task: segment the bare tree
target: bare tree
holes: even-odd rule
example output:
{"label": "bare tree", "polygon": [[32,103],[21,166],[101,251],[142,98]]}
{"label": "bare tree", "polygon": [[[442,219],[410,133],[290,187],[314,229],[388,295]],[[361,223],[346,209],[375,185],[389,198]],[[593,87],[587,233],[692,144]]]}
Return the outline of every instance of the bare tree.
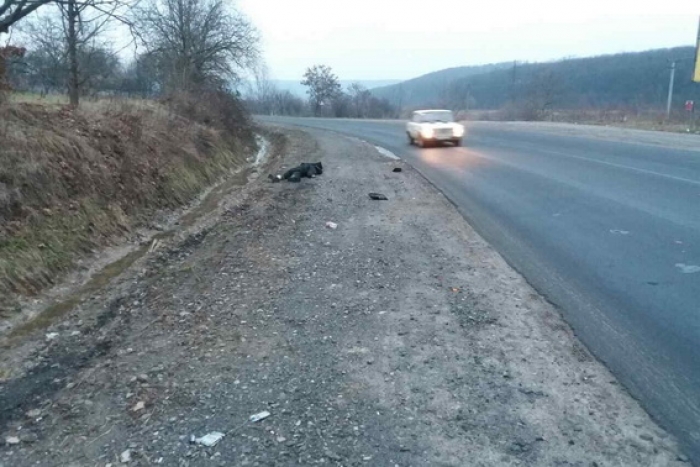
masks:
{"label": "bare tree", "polygon": [[80,92],[89,95],[95,95],[99,93],[110,93],[116,91],[122,76],[122,65],[116,53],[108,47],[103,47],[97,46],[87,48],[79,55],[78,60],[81,72]]}
{"label": "bare tree", "polygon": [[144,98],[152,96],[162,88],[163,79],[159,72],[157,57],[148,53],[139,55],[127,65],[124,71],[120,88],[120,92],[132,95],[138,95]]}
{"label": "bare tree", "polygon": [[285,115],[300,116],[304,112],[305,106],[303,99],[293,94],[288,90],[280,91],[275,91],[272,96],[272,104],[273,112],[277,114]]}
{"label": "bare tree", "polygon": [[39,87],[43,94],[65,88],[67,81],[67,70],[65,37],[62,25],[57,15],[41,14],[31,20],[23,27],[23,31],[32,47],[25,59],[29,85],[34,88]]}
{"label": "bare tree", "polygon": [[8,34],[11,26],[12,26],[41,7],[53,2],[55,0],[3,0],[0,4],[0,34]]}
{"label": "bare tree", "polygon": [[310,101],[315,114],[318,114],[321,107],[325,105],[331,105],[335,98],[343,92],[337,76],[333,73],[331,68],[325,65],[316,65],[307,69],[303,76],[301,84],[308,87],[307,93],[309,94]]}
{"label": "bare tree", "polygon": [[468,110],[474,106],[476,102],[472,94],[472,88],[470,83],[465,79],[459,79],[448,83],[441,94],[442,99],[445,107],[449,108],[456,111],[461,110]]}
{"label": "bare tree", "polygon": [[64,22],[64,32],[66,40],[70,76],[68,87],[71,104],[77,106],[79,102],[79,89],[81,84],[80,71],[78,57],[82,45],[94,39],[102,30],[108,21],[116,19],[125,20],[124,16],[118,11],[131,6],[132,0],[0,0],[0,34],[9,32],[12,26],[43,6],[51,4],[58,6],[62,14]]}
{"label": "bare tree", "polygon": [[238,79],[241,71],[252,66],[258,58],[258,33],[252,24],[239,12],[226,4],[224,0],[151,0],[136,12],[134,20],[141,42],[151,54],[158,57],[160,68],[168,78],[167,86],[177,89],[186,89],[211,84],[221,85]]}
{"label": "bare tree", "polygon": [[326,115],[339,118],[348,118],[352,116],[352,104],[350,96],[346,93],[341,90],[341,91],[335,94],[330,100],[330,105],[328,110],[326,110]]}
{"label": "bare tree", "polygon": [[264,114],[275,114],[275,109],[274,108],[275,104],[274,100],[279,91],[269,77],[269,71],[264,63],[262,63],[253,68],[253,76],[254,86],[253,90],[254,98],[257,103],[258,111]]}
{"label": "bare tree", "polygon": [[5,91],[9,90],[11,87],[6,81],[7,64],[14,58],[23,57],[26,52],[24,48],[9,46],[4,47],[0,47],[0,104],[5,100]]}
{"label": "bare tree", "polygon": [[[79,103],[81,88],[86,85],[90,77],[85,67],[81,67],[80,54],[86,58],[85,62],[89,63],[90,53],[101,48],[103,52],[106,47],[97,45],[97,40],[111,22],[118,21],[124,23],[131,24],[122,13],[135,5],[138,0],[61,0],[56,2],[61,12],[68,59],[69,78],[68,83],[68,92],[71,105],[77,107]],[[98,56],[105,57],[101,52]]]}
{"label": "bare tree", "polygon": [[560,78],[551,70],[541,70],[534,75],[525,89],[523,107],[524,114],[523,118],[527,120],[541,120],[546,118],[551,112],[553,108],[558,102],[561,92],[562,83]]}
{"label": "bare tree", "polygon": [[364,118],[368,116],[369,105],[372,98],[371,94],[364,86],[359,83],[352,83],[348,88],[348,93],[352,104],[353,116],[357,118]]}
{"label": "bare tree", "polygon": [[32,18],[22,28],[22,33],[33,46],[27,59],[28,71],[33,73],[36,82],[38,72],[44,74],[42,86],[43,90],[62,88],[67,90],[71,105],[78,106],[81,94],[115,81],[119,72],[120,65],[116,55],[102,38],[103,34],[111,22],[121,19],[119,12],[135,0],[57,0],[54,8],[47,8],[45,13]]}

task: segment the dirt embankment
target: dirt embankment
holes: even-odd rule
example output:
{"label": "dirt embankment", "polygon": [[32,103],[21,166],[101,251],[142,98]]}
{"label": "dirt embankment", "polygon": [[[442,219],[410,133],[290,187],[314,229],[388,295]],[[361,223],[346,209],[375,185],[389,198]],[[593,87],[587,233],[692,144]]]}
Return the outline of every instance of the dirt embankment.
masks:
{"label": "dirt embankment", "polygon": [[20,299],[30,297],[60,280],[64,274],[98,249],[133,236],[135,231],[152,223],[155,214],[183,206],[193,200],[204,188],[213,184],[231,170],[244,164],[256,144],[249,121],[236,101],[223,94],[213,93],[192,97],[181,95],[162,102],[127,101],[87,103],[77,111],[66,107],[23,104],[5,104],[0,111],[0,319],[10,317],[20,309]]}
{"label": "dirt embankment", "polygon": [[[288,167],[303,162],[323,161],[324,175],[298,184],[254,181],[223,200],[222,217],[182,242],[155,252],[112,284],[112,288],[87,300],[44,333],[0,353],[0,466],[158,465],[363,466],[688,466],[672,437],[656,426],[606,369],[583,349],[559,315],[468,226],[453,206],[409,166],[381,157],[372,146],[327,133],[287,131],[288,144],[280,163]],[[206,447],[195,440],[215,431],[225,435],[215,446]],[[388,201],[371,201],[369,192],[386,194]],[[249,416],[266,411],[270,416],[252,423]]]}

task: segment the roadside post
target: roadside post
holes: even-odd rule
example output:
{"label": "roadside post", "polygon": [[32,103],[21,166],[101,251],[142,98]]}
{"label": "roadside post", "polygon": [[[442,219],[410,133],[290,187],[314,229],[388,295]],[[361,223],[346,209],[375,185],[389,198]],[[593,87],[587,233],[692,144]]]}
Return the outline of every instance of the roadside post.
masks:
{"label": "roadside post", "polygon": [[696,44],[695,59],[695,63],[692,80],[698,84],[700,81],[700,23],[699,23],[697,39]]}
{"label": "roadside post", "polygon": [[687,113],[688,117],[688,132],[693,131],[694,131],[694,101],[692,100],[687,100],[685,103],[685,109]]}

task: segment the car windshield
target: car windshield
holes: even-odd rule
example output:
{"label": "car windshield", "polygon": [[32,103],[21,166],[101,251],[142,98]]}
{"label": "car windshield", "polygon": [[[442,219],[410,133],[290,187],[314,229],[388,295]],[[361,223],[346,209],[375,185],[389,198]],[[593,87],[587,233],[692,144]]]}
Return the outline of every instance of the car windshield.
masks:
{"label": "car windshield", "polygon": [[420,117],[420,121],[425,122],[453,122],[454,118],[451,111],[433,111],[429,112],[423,112]]}

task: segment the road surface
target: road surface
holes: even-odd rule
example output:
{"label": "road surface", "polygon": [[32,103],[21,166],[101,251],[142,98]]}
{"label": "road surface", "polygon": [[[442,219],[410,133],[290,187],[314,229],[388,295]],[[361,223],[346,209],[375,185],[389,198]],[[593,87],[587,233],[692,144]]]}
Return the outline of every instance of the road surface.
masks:
{"label": "road surface", "polygon": [[332,130],[386,148],[416,168],[451,199],[472,224],[531,284],[562,310],[563,315],[590,350],[605,363],[660,424],[679,438],[693,463],[700,465],[700,137],[693,151],[694,136],[678,135],[680,144],[668,144],[674,137],[665,136],[652,143],[597,138],[587,129],[553,132],[536,126],[489,123],[469,124],[463,147],[419,149],[408,145],[402,122],[276,118],[264,118],[271,122]]}

